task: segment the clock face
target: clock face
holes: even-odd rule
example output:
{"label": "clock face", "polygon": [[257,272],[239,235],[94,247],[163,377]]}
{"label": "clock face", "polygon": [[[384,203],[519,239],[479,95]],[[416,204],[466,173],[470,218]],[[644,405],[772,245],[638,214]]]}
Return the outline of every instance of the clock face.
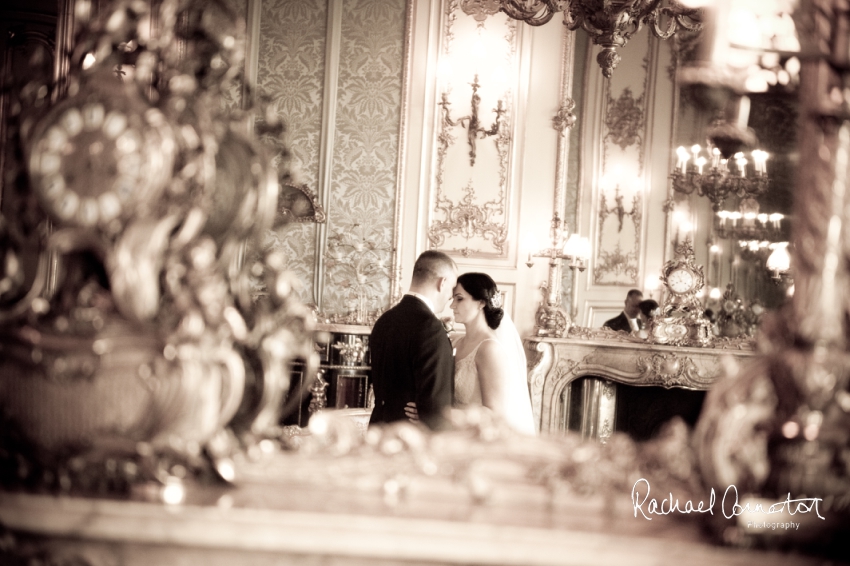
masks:
{"label": "clock face", "polygon": [[164,134],[153,109],[140,116],[136,108],[124,108],[107,100],[92,99],[84,101],[71,100],[57,107],[45,118],[33,140],[30,153],[29,168],[34,188],[47,212],[60,222],[80,226],[104,225],[124,214],[129,214],[138,203],[157,196],[164,185],[165,173],[171,168],[175,146],[169,136]]}
{"label": "clock face", "polygon": [[667,284],[670,290],[678,294],[683,294],[691,291],[695,283],[695,279],[693,273],[686,269],[679,268],[670,272],[667,277]]}

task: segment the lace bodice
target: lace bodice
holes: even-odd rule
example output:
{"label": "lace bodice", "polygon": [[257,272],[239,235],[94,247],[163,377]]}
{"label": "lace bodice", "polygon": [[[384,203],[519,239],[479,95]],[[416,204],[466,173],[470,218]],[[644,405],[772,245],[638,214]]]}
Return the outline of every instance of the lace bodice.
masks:
{"label": "lace bodice", "polygon": [[467,405],[481,405],[482,401],[481,390],[475,360],[478,349],[484,342],[493,339],[487,339],[479,343],[468,355],[461,359],[456,360],[455,365],[455,403],[460,406]]}

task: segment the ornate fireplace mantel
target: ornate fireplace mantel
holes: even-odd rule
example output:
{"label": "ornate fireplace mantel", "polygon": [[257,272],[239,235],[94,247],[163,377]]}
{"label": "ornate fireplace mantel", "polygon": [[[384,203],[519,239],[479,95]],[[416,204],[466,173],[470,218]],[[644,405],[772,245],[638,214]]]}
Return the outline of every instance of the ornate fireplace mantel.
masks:
{"label": "ornate fireplace mantel", "polygon": [[581,431],[584,436],[605,440],[612,432],[612,420],[616,394],[611,382],[637,386],[655,386],[707,391],[721,374],[725,363],[741,362],[755,355],[751,341],[718,341],[713,348],[687,347],[653,344],[627,334],[603,329],[573,328],[567,338],[530,337],[525,340],[529,371],[529,383],[534,413],[542,432],[555,433],[566,429],[569,407],[569,385],[577,379],[585,377],[603,378],[594,380],[593,387],[583,394],[581,401]]}

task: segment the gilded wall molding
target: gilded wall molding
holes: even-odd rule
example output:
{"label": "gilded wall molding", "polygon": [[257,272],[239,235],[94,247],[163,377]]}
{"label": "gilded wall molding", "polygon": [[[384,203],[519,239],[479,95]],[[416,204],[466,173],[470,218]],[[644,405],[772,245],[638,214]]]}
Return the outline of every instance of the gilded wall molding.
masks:
{"label": "gilded wall molding", "polygon": [[[567,210],[567,189],[568,165],[570,150],[570,138],[573,128],[577,122],[577,117],[574,113],[577,104],[573,98],[575,55],[575,33],[565,29],[562,36],[562,45],[560,63],[560,80],[559,95],[560,105],[552,120],[552,126],[558,132],[553,207],[553,216],[558,215],[566,226],[571,226],[575,232],[579,231],[575,219],[581,211],[576,210],[573,217]],[[561,288],[561,301],[570,305],[568,312],[572,318],[576,314],[573,305],[577,300],[577,283],[572,280],[575,271],[567,269],[551,274],[560,278],[560,285],[556,286],[556,281],[547,281],[548,288],[553,289],[557,287]]]}
{"label": "gilded wall molding", "polygon": [[402,248],[401,243],[403,223],[403,206],[407,195],[406,186],[406,155],[408,150],[410,94],[411,88],[413,55],[412,51],[414,28],[414,15],[417,9],[417,0],[409,0],[407,7],[404,32],[404,46],[402,64],[402,72],[398,137],[398,154],[397,161],[395,195],[391,241],[392,248],[391,255],[391,262],[389,275],[390,305],[395,304],[402,296]]}
{"label": "gilded wall molding", "polygon": [[[343,9],[342,0],[329,0],[325,44],[324,82],[322,92],[322,106],[320,140],[318,159],[319,163],[318,176],[318,197],[326,212],[331,211],[331,196],[333,188],[333,177],[335,146],[335,132],[337,124],[338,87],[339,81],[342,38],[342,21]],[[315,234],[315,260],[313,270],[313,294],[315,303],[319,309],[327,309],[324,298],[326,269],[324,262],[324,254],[320,251],[325,249],[328,242],[329,224],[318,225]]]}
{"label": "gilded wall molding", "polygon": [[[614,249],[608,250],[600,249],[597,256],[598,263],[594,271],[594,283],[600,285],[606,285],[604,281],[606,276],[610,276],[636,284],[638,277],[639,247],[636,242],[635,249],[629,250],[622,250],[618,242]],[[604,221],[604,216],[600,213],[600,221]],[[613,285],[618,285],[623,283],[607,283]],[[599,241],[601,247],[601,234]]]}

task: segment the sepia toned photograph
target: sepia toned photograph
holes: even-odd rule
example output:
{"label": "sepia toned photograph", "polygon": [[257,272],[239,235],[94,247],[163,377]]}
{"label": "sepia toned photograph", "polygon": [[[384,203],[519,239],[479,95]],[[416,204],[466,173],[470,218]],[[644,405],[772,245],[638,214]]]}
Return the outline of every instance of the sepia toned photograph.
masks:
{"label": "sepia toned photograph", "polygon": [[850,3],[834,0],[5,0],[0,12],[0,566],[413,566],[850,565],[850,227],[850,30]]}

